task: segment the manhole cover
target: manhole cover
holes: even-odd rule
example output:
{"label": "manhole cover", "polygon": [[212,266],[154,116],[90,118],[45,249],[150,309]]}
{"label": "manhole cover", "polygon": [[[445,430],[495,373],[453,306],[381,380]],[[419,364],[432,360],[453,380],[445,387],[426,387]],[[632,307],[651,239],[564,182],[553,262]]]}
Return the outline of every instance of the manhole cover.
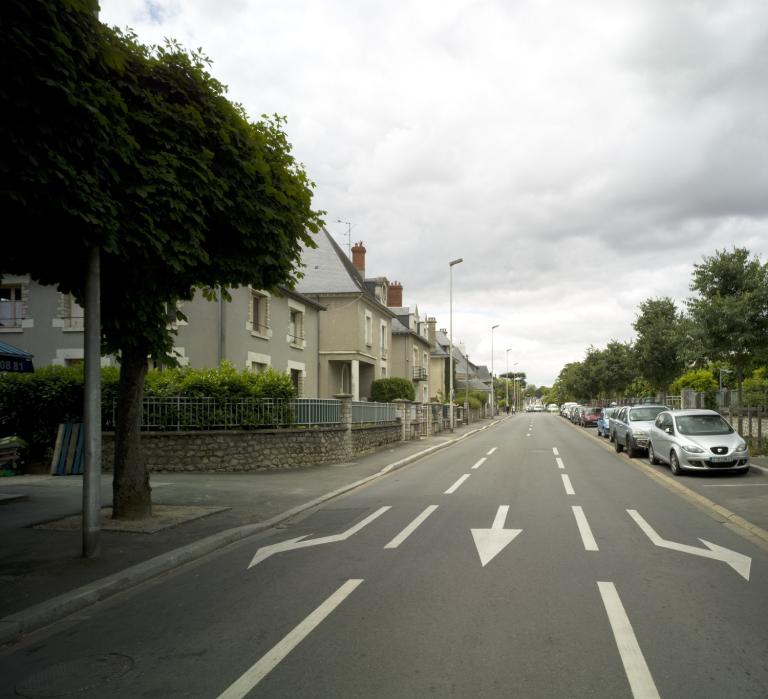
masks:
{"label": "manhole cover", "polygon": [[67,696],[96,688],[130,671],[134,665],[133,659],[128,656],[113,653],[82,658],[55,664],[42,671],[20,681],[15,688],[18,695],[32,699]]}

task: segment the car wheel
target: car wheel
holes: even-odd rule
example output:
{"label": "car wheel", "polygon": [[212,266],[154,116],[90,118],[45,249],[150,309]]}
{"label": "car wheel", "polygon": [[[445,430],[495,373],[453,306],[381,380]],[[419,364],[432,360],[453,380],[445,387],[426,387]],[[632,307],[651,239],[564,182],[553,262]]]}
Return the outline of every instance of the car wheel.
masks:
{"label": "car wheel", "polygon": [[651,465],[656,465],[660,463],[656,457],[653,448],[652,443],[649,442],[648,451],[648,460]]}
{"label": "car wheel", "polygon": [[680,466],[678,457],[674,450],[670,454],[670,470],[673,475],[678,476],[682,474],[682,470]]}
{"label": "car wheel", "polygon": [[631,436],[628,433],[626,440],[626,449],[627,453],[630,458],[634,458],[637,453],[637,449]]}
{"label": "car wheel", "polygon": [[617,438],[615,434],[614,435],[614,447],[616,452],[619,453],[623,451],[623,447],[620,443],[618,438]]}

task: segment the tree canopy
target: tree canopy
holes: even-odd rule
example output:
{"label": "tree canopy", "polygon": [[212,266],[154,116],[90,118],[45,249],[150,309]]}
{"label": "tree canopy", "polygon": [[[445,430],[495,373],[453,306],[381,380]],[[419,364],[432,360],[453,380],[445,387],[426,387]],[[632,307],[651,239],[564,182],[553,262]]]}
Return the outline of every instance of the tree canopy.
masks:
{"label": "tree canopy", "polygon": [[198,52],[188,52],[172,41],[161,47],[142,46],[134,36],[99,24],[92,0],[9,0],[1,5],[4,35],[1,64],[7,79],[2,89],[3,127],[3,212],[25,231],[3,257],[3,272],[26,273],[44,284],[54,284],[83,303],[88,249],[97,245],[101,255],[102,331],[105,349],[120,355],[122,370],[116,445],[114,503],[116,516],[143,516],[150,508],[148,480],[140,454],[137,417],[149,355],[165,359],[173,343],[168,314],[178,300],[191,298],[198,287],[227,295],[227,287],[243,285],[266,288],[295,282],[302,246],[313,246],[312,234],[320,229],[322,213],[311,209],[313,184],[292,154],[281,116],[250,122],[242,107],[227,100],[224,86],[209,73],[210,62]]}

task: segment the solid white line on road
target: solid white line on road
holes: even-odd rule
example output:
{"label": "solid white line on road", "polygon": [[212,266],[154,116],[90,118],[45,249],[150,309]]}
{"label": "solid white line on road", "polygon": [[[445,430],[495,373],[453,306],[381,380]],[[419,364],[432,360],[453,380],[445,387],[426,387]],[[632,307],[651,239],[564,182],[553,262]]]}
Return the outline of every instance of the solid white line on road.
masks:
{"label": "solid white line on road", "polygon": [[557,457],[556,460],[557,464],[559,469],[564,469],[564,463],[562,459],[563,458]]}
{"label": "solid white line on road", "polygon": [[220,695],[218,699],[240,699],[245,696],[336,608],[362,583],[363,579],[350,579],[289,633],[275,646]]}
{"label": "solid white line on road", "polygon": [[553,452],[555,456],[558,456],[559,454],[558,448],[557,447],[553,447]]}
{"label": "solid white line on road", "polygon": [[392,549],[396,548],[406,540],[438,507],[436,504],[429,506],[419,515],[401,532],[387,544],[383,547],[386,549]]}
{"label": "solid white line on road", "polygon": [[584,546],[585,550],[590,551],[598,551],[599,549],[595,540],[588,522],[581,506],[573,506],[572,508],[576,521]]}
{"label": "solid white line on road", "polygon": [[562,474],[561,476],[565,490],[568,495],[575,495],[575,492],[571,483],[569,476],[566,474]]}
{"label": "solid white line on road", "polygon": [[492,447],[486,454],[486,456],[491,456],[497,449],[497,447]]}
{"label": "solid white line on road", "polygon": [[465,474],[459,478],[448,490],[446,490],[444,494],[452,494],[469,478],[471,474]]}
{"label": "solid white line on road", "polygon": [[483,457],[477,461],[472,467],[472,469],[476,469],[480,467],[486,460],[486,457]]}
{"label": "solid white line on road", "polygon": [[632,627],[613,582],[597,582],[598,586],[632,693],[634,699],[659,699],[659,695],[653,679],[636,638]]}

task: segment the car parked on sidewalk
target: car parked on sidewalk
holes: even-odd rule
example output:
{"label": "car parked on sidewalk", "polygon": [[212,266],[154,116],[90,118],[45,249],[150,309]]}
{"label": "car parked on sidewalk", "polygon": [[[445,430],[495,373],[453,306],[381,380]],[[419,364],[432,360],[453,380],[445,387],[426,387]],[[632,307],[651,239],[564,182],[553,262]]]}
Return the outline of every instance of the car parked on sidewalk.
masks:
{"label": "car parked on sidewalk", "polygon": [[668,410],[667,406],[657,405],[640,404],[621,408],[611,420],[611,427],[615,451],[620,452],[625,449],[630,458],[637,456],[639,450],[648,448],[648,434],[658,414],[663,411]]}
{"label": "car parked on sidewalk", "polygon": [[726,420],[717,411],[701,409],[689,409],[685,410],[669,410],[659,413],[649,431],[648,457],[650,464],[667,463],[673,475],[680,475],[686,470],[727,470],[743,474],[749,470],[749,454],[746,442]]}
{"label": "car parked on sidewalk", "polygon": [[610,418],[614,413],[618,411],[618,407],[608,407],[602,409],[598,418],[596,426],[597,428],[597,437],[609,438]]}

